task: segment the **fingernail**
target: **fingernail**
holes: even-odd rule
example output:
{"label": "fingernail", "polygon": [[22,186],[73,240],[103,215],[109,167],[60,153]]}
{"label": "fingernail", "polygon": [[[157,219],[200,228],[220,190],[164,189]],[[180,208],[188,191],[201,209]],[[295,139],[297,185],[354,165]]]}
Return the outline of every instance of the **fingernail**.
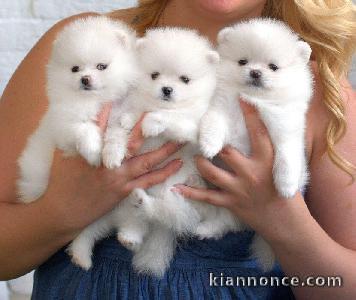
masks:
{"label": "fingernail", "polygon": [[178,165],[182,166],[180,165],[183,165],[183,160],[181,159],[176,159],[175,161]]}
{"label": "fingernail", "polygon": [[229,146],[227,146],[223,148],[220,152],[221,155],[228,155],[230,153],[231,149]]}

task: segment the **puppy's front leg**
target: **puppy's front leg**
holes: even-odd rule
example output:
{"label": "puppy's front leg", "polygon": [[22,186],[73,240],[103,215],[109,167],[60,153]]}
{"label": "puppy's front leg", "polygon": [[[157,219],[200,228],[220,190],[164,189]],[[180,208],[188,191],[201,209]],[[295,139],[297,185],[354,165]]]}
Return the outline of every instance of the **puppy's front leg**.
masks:
{"label": "puppy's front leg", "polygon": [[302,188],[303,182],[302,182],[305,177],[302,173],[306,170],[305,163],[305,156],[303,144],[300,143],[300,141],[294,138],[292,140],[289,136],[289,140],[275,146],[275,159],[273,169],[273,173],[275,185],[280,195],[287,198],[291,198]]}
{"label": "puppy's front leg", "polygon": [[274,181],[276,188],[280,195],[286,198],[290,198],[294,196],[298,190],[302,188],[304,175],[306,168],[304,146],[304,119],[302,115],[296,120],[295,116],[290,116],[278,114],[273,115],[273,112],[260,114],[269,132],[273,144],[275,155],[274,159],[273,172]]}
{"label": "puppy's front leg", "polygon": [[135,112],[126,112],[121,115],[119,119],[119,124],[120,122],[121,127],[127,130],[131,131],[136,124],[140,118],[142,113],[137,111]]}
{"label": "puppy's front leg", "polygon": [[108,127],[105,134],[104,139],[104,144],[102,156],[103,156],[103,162],[104,166],[110,169],[117,168],[121,166],[122,162],[125,157],[127,153],[127,146],[130,132],[137,122],[140,116],[140,113],[128,112],[123,112],[120,110],[114,110],[111,115],[109,120]]}
{"label": "puppy's front leg", "polygon": [[129,132],[125,129],[118,126],[113,127],[108,127],[104,137],[104,145],[102,155],[103,163],[105,167],[111,169],[120,167],[123,160],[127,152],[127,145],[129,137]]}
{"label": "puppy's front leg", "polygon": [[225,115],[217,111],[211,110],[206,113],[203,117],[200,124],[199,141],[201,151],[204,156],[208,158],[212,158],[220,152],[224,145],[228,134],[228,130],[227,117],[224,117]]}
{"label": "puppy's front leg", "polygon": [[142,125],[142,132],[144,137],[153,137],[157,136],[166,130],[167,126],[169,122],[169,114],[164,115],[162,112],[149,112],[144,118]]}
{"label": "puppy's front leg", "polygon": [[89,164],[96,167],[100,165],[101,161],[102,142],[102,138],[100,130],[98,126],[92,122],[82,123],[77,125],[75,129],[76,147],[79,154],[85,159],[86,159]]}

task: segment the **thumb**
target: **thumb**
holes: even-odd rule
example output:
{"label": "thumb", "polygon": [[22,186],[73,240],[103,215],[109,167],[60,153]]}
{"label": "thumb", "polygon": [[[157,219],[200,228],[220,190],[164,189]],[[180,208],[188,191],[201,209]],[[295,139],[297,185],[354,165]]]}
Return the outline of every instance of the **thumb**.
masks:
{"label": "thumb", "polygon": [[141,126],[145,115],[145,112],[140,118],[132,130],[130,134],[129,140],[128,143],[128,149],[127,158],[129,158],[136,155],[139,150],[144,142],[144,138],[142,132]]}
{"label": "thumb", "polygon": [[105,132],[107,125],[107,124],[112,107],[112,102],[108,103],[105,103],[97,116],[97,124],[103,132]]}

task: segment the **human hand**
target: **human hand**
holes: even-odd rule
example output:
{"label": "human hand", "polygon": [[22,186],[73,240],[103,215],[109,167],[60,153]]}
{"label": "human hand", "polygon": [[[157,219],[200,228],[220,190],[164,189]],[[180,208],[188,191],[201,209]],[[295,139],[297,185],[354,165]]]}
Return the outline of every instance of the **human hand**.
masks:
{"label": "human hand", "polygon": [[[179,145],[172,143],[168,143],[157,150],[133,157],[124,161],[120,168],[110,170],[103,167],[95,168],[91,167],[79,156],[64,159],[60,150],[56,150],[52,166],[48,187],[46,192],[38,201],[42,201],[43,209],[46,214],[52,214],[58,221],[59,230],[76,233],[109,211],[123,199],[130,194],[133,189],[140,188],[146,189],[154,185],[162,182],[180,168],[183,163],[179,160],[173,160],[160,169],[155,169],[155,166],[163,162],[179,149]],[[143,139],[140,128],[140,124],[137,124],[132,132],[128,148],[131,154],[135,154],[142,144]],[[108,117],[110,110],[110,106],[106,106],[102,112],[98,117],[98,124],[102,131],[105,130]]]}
{"label": "human hand", "polygon": [[199,171],[204,178],[217,186],[220,190],[199,189],[182,185],[177,185],[175,190],[186,197],[195,200],[207,202],[211,204],[228,208],[244,222],[257,231],[267,239],[277,239],[286,231],[279,230],[280,225],[284,229],[288,226],[294,226],[296,222],[300,223],[303,219],[302,214],[309,213],[300,192],[291,199],[286,200],[279,195],[274,186],[272,172],[274,157],[273,147],[266,128],[260,119],[256,110],[251,106],[241,100],[241,105],[245,118],[247,128],[249,133],[251,145],[251,154],[248,158],[242,154],[237,150],[229,146],[225,147],[218,155],[232,170],[228,171],[219,168],[203,157],[199,155],[196,159],[197,166]]}

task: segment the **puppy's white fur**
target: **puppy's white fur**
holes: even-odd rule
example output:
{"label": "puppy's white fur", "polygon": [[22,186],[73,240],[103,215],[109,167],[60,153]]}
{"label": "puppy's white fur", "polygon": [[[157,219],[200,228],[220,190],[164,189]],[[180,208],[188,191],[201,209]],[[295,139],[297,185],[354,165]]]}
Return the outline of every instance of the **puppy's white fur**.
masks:
{"label": "puppy's white fur", "polygon": [[[122,23],[112,21],[104,17],[89,17],[72,22],[60,33],[55,41],[47,70],[47,91],[49,103],[48,109],[35,132],[31,135],[25,148],[18,161],[20,172],[20,177],[17,183],[19,196],[21,201],[27,203],[34,201],[40,197],[47,188],[49,173],[55,148],[62,149],[67,156],[79,154],[91,165],[96,166],[101,164],[102,140],[100,129],[95,123],[96,117],[104,102],[112,101],[123,98],[136,80],[137,72],[136,61],[132,49],[136,37],[134,32]],[[88,81],[83,82],[84,76]]]}
{"label": "puppy's white fur", "polygon": [[[169,159],[180,158],[184,163],[179,171],[164,182],[147,190],[137,189],[117,208],[116,225],[119,229],[118,238],[122,243],[135,251],[133,263],[136,270],[162,276],[174,253],[176,235],[194,232],[201,218],[201,211],[198,204],[193,204],[171,189],[175,184],[188,182],[196,178],[200,178],[193,159],[194,154],[199,153],[198,134],[200,119],[207,110],[216,85],[216,69],[219,59],[218,53],[214,51],[208,41],[193,31],[176,28],[166,28],[148,31],[145,37],[137,41],[137,47],[139,62],[142,69],[138,88],[120,105],[115,106],[112,112],[105,138],[103,153],[103,163],[110,168],[119,167],[125,155],[129,132],[144,112],[148,112],[143,120],[142,127],[143,134],[146,138],[141,153],[156,149],[171,140],[189,143]],[[132,207],[129,212],[127,202],[136,207],[136,213],[132,214]],[[137,220],[141,222],[138,227]]]}
{"label": "puppy's white fur", "polygon": [[[312,93],[312,77],[308,66],[311,50],[308,44],[300,40],[284,23],[269,19],[254,19],[222,30],[218,36],[218,51],[222,58],[218,71],[218,85],[216,94],[209,110],[202,119],[200,134],[200,144],[203,154],[207,157],[212,158],[221,150],[223,146],[229,144],[235,147],[245,155],[250,155],[250,143],[244,119],[238,101],[240,96],[247,102],[255,106],[268,131],[274,147],[275,157],[273,172],[274,183],[279,194],[289,199],[306,184],[307,176],[304,135],[305,127],[305,116]],[[252,250],[266,270],[273,266],[273,253],[269,247],[261,238],[257,237],[252,246]],[[221,221],[217,220],[215,216],[211,216],[210,222],[221,223],[228,217],[222,215]],[[235,219],[236,225],[239,221]]]}

